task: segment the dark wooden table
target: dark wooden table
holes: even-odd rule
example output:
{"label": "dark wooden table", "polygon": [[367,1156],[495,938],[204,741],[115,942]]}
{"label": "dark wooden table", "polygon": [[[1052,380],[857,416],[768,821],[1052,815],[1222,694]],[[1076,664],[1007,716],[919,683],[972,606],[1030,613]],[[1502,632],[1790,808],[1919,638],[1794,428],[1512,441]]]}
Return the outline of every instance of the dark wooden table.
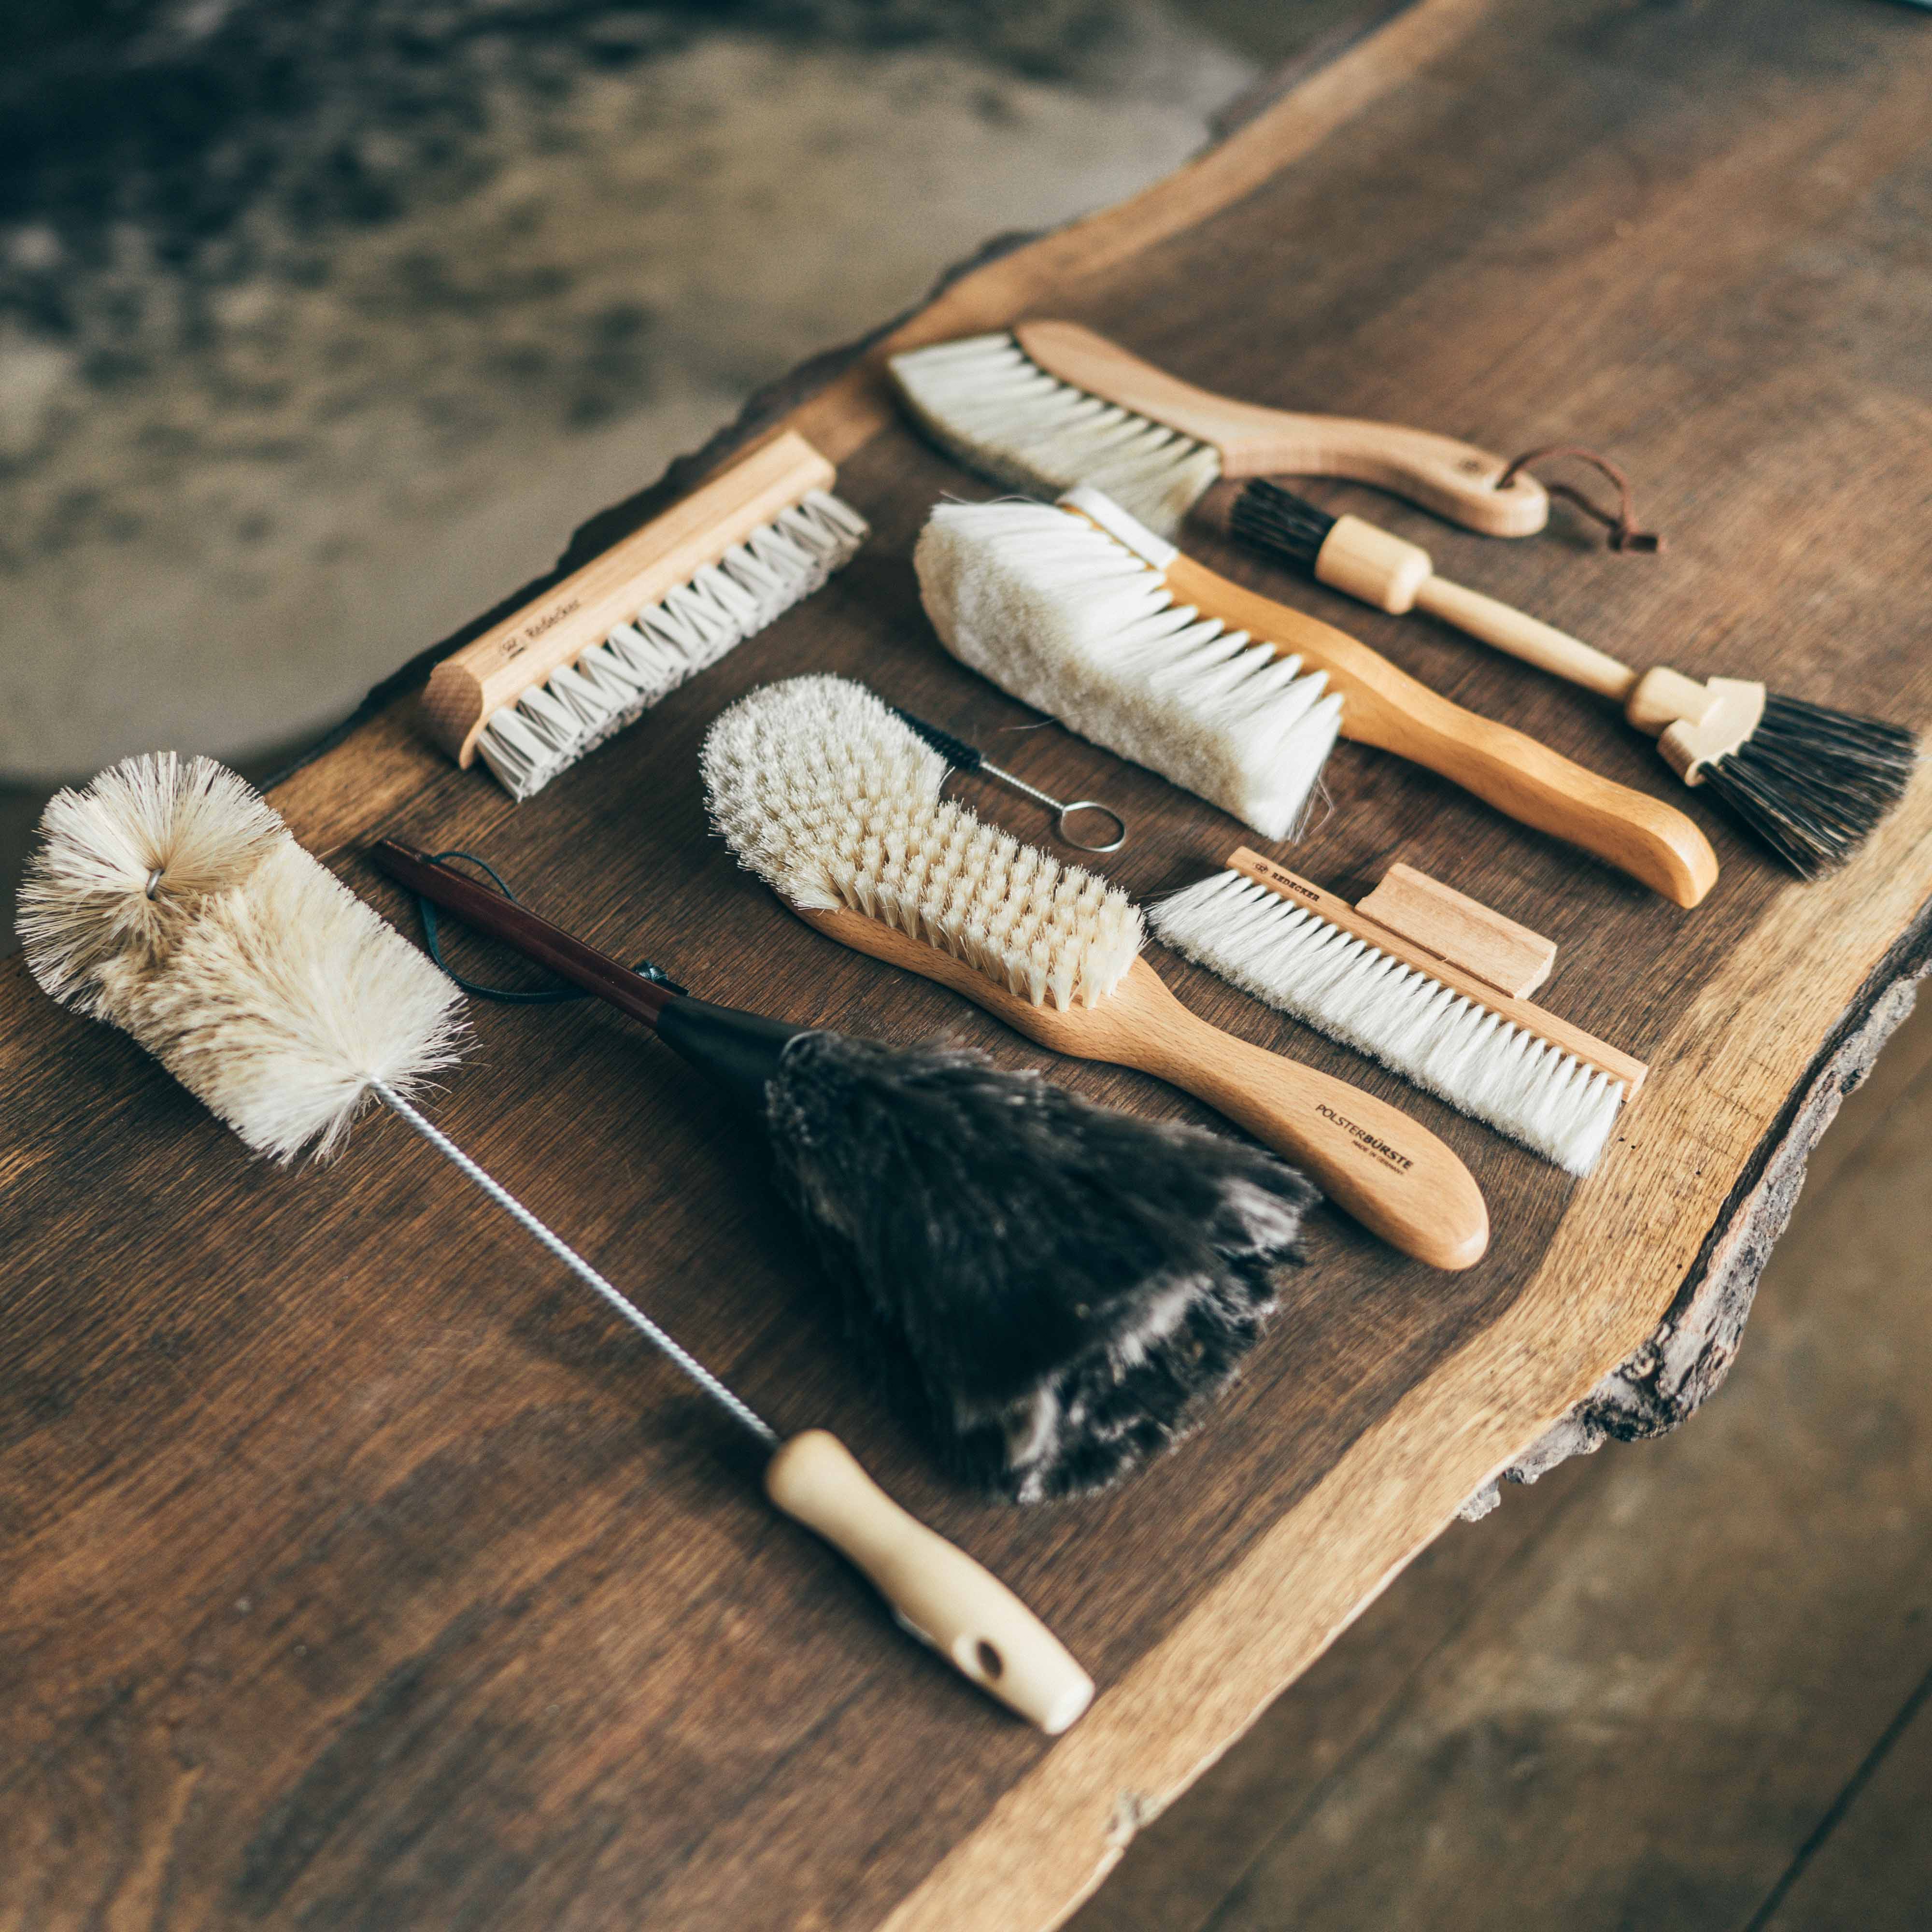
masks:
{"label": "dark wooden table", "polygon": [[[722,1424],[389,1121],[372,1122],[338,1166],[290,1175],[260,1166],[124,1038],[56,1010],[11,962],[0,974],[0,1220],[8,1262],[0,1372],[0,1925],[1024,1928],[1050,1925],[1100,1876],[1124,1837],[1221,1750],[1408,1559],[1504,1470],[1676,1420],[1723,1370],[1766,1246],[1845,1066],[1868,1055],[1926,949],[1932,789],[1922,786],[1850,871],[1798,886],[1708,818],[1725,871],[1706,906],[1684,914],[1398,763],[1344,746],[1330,771],[1336,809],[1298,850],[1296,866],[1352,897],[1400,856],[1559,940],[1552,1007],[1649,1059],[1656,1071],[1598,1174],[1581,1185],[1164,956],[1162,975],[1216,1022],[1388,1093],[1453,1142],[1485,1184],[1498,1238],[1478,1270],[1432,1276],[1323,1215],[1277,1328],[1209,1430],[1113,1497],[1024,1514],[975,1504],[940,1484],[850,1367],[743,1129],[650,1041],[603,1012],[478,1010],[479,1045],[437,1118],[782,1426],[830,1422],[900,1493],[1034,1600],[1098,1677],[1094,1711],[1057,1744],[1009,1720],[895,1634],[850,1571],[765,1508]],[[1672,543],[1658,561],[1612,560],[1564,517],[1539,542],[1488,544],[1342,488],[1320,490],[1432,544],[1443,568],[1603,642],[1904,718],[1932,722],[1921,610],[1928,491],[1932,39],[1922,17],[1870,0],[1420,0],[1136,201],[974,270],[890,338],[902,344],[1050,313],[1089,322],[1177,373],[1251,398],[1424,423],[1504,449],[1578,437],[1616,450]],[[751,683],[812,668],[849,670],[980,742],[1034,782],[1120,800],[1137,830],[1114,874],[1138,894],[1196,876],[1235,842],[1232,823],[1028,715],[944,656],[919,614],[907,551],[935,496],[976,489],[892,418],[871,350],[795,380],[706,455],[789,420],[826,448],[879,538],[839,580],[524,807],[434,754],[411,725],[419,663],[274,796],[299,836],[392,914],[403,910],[358,855],[378,832],[488,852],[530,898],[614,950],[651,953],[700,992],[890,1037],[972,1042],[1014,1066],[1038,1056],[956,999],[830,946],[779,910],[704,833],[694,759],[709,720]],[[1456,697],[1646,790],[1682,796],[1652,750],[1576,697],[1441,633],[1307,592],[1298,598]],[[1203,1118],[1150,1082],[1065,1064],[1070,1084],[1148,1112]],[[700,473],[692,464],[578,536],[580,562]],[[968,785],[976,803],[1024,830],[1012,800]]]}

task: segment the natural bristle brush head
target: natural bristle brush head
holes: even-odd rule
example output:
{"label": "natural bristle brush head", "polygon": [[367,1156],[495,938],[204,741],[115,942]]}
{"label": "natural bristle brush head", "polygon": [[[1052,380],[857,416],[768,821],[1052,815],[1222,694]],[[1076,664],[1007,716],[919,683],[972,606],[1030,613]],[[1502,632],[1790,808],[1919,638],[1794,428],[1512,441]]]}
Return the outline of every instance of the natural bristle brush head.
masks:
{"label": "natural bristle brush head", "polygon": [[713,820],[743,865],[800,910],[858,911],[950,954],[1034,1004],[1093,1006],[1114,990],[1130,969],[1144,939],[1141,917],[1124,893],[1094,874],[1061,862],[977,819],[968,808],[940,797],[946,760],[872,692],[848,680],[818,675],[758,688],[721,715],[706,739],[701,766]]}
{"label": "natural bristle brush head", "polygon": [[963,662],[1086,737],[1154,770],[1228,812],[1273,841],[1293,836],[1318,783],[1341,727],[1342,701],[1321,672],[1304,673],[1300,659],[1178,602],[1160,574],[1176,553],[1097,492],[1082,488],[1067,500],[1084,514],[1024,502],[938,505],[917,542],[914,559],[925,607],[946,647]]}
{"label": "natural bristle brush head", "polygon": [[164,753],[131,758],[50,803],[21,887],[17,925],[30,972],[60,1002],[125,1030],[256,1152],[284,1162],[311,1148],[320,1156],[335,1150],[374,1085],[406,1095],[458,1055],[459,989],[296,842],[277,814],[243,781],[212,760]]}

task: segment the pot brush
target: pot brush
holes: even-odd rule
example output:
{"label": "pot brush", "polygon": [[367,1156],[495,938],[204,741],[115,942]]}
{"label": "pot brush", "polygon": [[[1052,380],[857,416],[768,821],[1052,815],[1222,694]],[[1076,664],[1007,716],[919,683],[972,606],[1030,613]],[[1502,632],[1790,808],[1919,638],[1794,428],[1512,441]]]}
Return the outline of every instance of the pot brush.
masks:
{"label": "pot brush", "polygon": [[21,890],[19,928],[30,971],[52,998],[127,1031],[258,1153],[286,1163],[308,1149],[324,1156],[341,1147],[353,1118],[371,1099],[387,1106],[686,1375],[768,1453],[764,1485],[776,1505],[838,1546],[880,1588],[899,1619],[972,1681],[1049,1732],[1066,1729],[1090,1701],[1092,1682],[1040,1622],[987,1571],[890,1501],[833,1436],[814,1429],[784,1439],[430,1123],[413,1103],[428,1076],[457,1058],[460,1033],[455,986],[297,844],[274,812],[243,782],[212,761],[160,754],[130,760],[50,802]]}
{"label": "pot brush", "polygon": [[1252,664],[1282,676],[1320,674],[1337,700],[1330,729],[1432,770],[1514,819],[1592,852],[1681,906],[1695,906],[1716,880],[1717,860],[1702,832],[1682,811],[1580,767],[1537,740],[1454,704],[1352,637],[1220,577],[1145,528],[1100,491],[1084,487],[1069,492],[1058,507],[1017,502],[938,504],[918,539],[914,558],[925,608],[948,650],[1015,695],[1234,814],[1269,838],[1286,835],[1282,816],[1252,808],[1280,770],[1252,726],[1210,738],[1200,722],[1204,706],[1242,709],[1242,686],[1226,688],[1234,668]]}
{"label": "pot brush", "polygon": [[1404,1114],[1358,1088],[1232,1037],[1186,1010],[1142,958],[1142,917],[1119,889],[982,823],[964,806],[940,799],[946,760],[865,687],[834,676],[800,677],[755,690],[721,715],[707,736],[701,758],[712,820],[740,861],[806,922],[844,944],[948,986],[1040,1044],[1064,1054],[1137,1068],[1201,1098],[1308,1172],[1324,1192],[1372,1232],[1433,1266],[1460,1269],[1478,1260],[1488,1243],[1487,1213],[1477,1185],[1454,1152]]}
{"label": "pot brush", "polygon": [[1659,753],[1689,787],[1707,786],[1745,828],[1798,874],[1808,878],[1844,862],[1903,794],[1918,760],[1917,738],[1907,728],[1768,691],[1761,682],[1716,677],[1701,681],[1664,667],[1642,671],[1511,607],[1436,575],[1429,552],[1352,514],[1336,518],[1280,485],[1259,481],[1240,494],[1229,515],[1231,530],[1246,543],[1306,576],[1392,614],[1422,610],[1516,658],[1618,704],[1630,724],[1658,740]]}
{"label": "pot brush", "polygon": [[1486,536],[1516,538],[1541,531],[1548,519],[1548,495],[1534,477],[1491,453],[1448,436],[1383,423],[1280,410],[1236,401],[1178,380],[1078,324],[1047,320],[1019,324],[1013,331],[945,342],[890,358],[889,374],[910,414],[940,446],[964,465],[1011,488],[1048,498],[1082,483],[1101,489],[1163,538],[1176,537],[1189,511],[1218,481],[1277,473],[1346,478],[1384,489]]}
{"label": "pot brush", "polygon": [[370,856],[397,881],[650,1027],[664,1042],[763,1112],[782,1187],[806,1224],[843,1300],[853,1344],[957,1476],[1024,1503],[1100,1488],[1188,1432],[1253,1343],[1274,1303],[1270,1268],[1292,1256],[1315,1190],[1279,1161],[1217,1135],[1142,1120],[1084,1102],[1032,1073],[1006,1074],[969,1052],[902,1051],[705,1004],[635,971],[450,867],[386,840]]}

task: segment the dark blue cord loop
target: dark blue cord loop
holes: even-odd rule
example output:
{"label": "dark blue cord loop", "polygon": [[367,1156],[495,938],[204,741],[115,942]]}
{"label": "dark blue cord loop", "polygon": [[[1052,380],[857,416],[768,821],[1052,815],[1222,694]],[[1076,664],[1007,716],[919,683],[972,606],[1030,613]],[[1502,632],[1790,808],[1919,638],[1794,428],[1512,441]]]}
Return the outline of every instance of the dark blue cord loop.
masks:
{"label": "dark blue cord loop", "polygon": [[[462,989],[475,996],[509,1004],[542,1004],[564,1003],[595,996],[586,992],[567,986],[529,990],[492,986],[465,978],[448,966],[442,955],[436,908],[429,898],[418,893],[416,897],[426,949],[434,963]],[[442,864],[460,860],[479,868],[505,898],[515,904],[515,895],[494,868],[480,856],[464,851],[452,850],[430,855],[434,862]],[[682,996],[687,991],[649,961],[640,961],[632,968],[639,976]]]}

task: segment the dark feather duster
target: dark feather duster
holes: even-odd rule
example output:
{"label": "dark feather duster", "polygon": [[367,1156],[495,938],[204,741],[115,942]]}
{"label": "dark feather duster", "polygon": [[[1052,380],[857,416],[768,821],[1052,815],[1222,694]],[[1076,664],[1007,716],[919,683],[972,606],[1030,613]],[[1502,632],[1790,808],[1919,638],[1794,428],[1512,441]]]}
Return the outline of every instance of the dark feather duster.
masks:
{"label": "dark feather duster", "polygon": [[1189,1432],[1258,1338],[1275,1303],[1270,1268],[1296,1256],[1301,1222],[1320,1197],[1299,1172],[1262,1150],[1198,1128],[1150,1122],[1086,1102],[1034,1073],[1008,1074],[968,1051],[896,1051],[826,1032],[793,1040],[766,1090],[766,1112],[783,1186],[814,1232],[825,1266],[842,1292],[851,1340],[956,1476],[1023,1503],[1100,1489]]}

